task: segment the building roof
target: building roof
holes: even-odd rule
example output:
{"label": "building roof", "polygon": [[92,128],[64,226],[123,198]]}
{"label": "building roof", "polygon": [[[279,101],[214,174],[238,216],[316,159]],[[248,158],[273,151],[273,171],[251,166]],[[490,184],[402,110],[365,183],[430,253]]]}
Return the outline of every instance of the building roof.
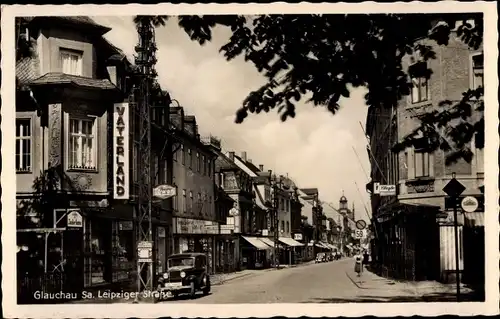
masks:
{"label": "building roof", "polygon": [[23,17],[23,19],[31,24],[35,24],[39,22],[50,20],[55,21],[53,20],[58,20],[62,23],[93,30],[101,34],[105,34],[111,30],[111,28],[98,24],[94,20],[87,16],[39,16],[37,17]]}
{"label": "building roof", "polygon": [[221,152],[218,152],[218,156],[216,160],[215,161],[215,167],[216,171],[225,170],[235,170],[239,169],[239,167],[225,155]]}
{"label": "building roof", "polygon": [[319,192],[317,188],[302,188],[300,189],[304,194],[308,195],[312,195],[320,193]]}
{"label": "building roof", "polygon": [[98,89],[109,90],[113,90],[118,88],[109,81],[110,80],[104,79],[96,79],[78,76],[61,73],[48,73],[40,77],[29,82],[30,85],[38,85],[61,84],[70,84],[82,87],[93,88]]}

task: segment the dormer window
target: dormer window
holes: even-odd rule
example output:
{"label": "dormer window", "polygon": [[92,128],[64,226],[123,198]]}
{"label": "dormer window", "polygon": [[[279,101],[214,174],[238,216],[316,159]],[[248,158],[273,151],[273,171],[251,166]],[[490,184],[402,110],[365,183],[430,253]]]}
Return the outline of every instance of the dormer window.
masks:
{"label": "dormer window", "polygon": [[60,53],[61,69],[62,73],[71,75],[82,76],[83,74],[83,70],[82,59],[83,55],[82,52],[72,50],[64,49],[60,49]]}

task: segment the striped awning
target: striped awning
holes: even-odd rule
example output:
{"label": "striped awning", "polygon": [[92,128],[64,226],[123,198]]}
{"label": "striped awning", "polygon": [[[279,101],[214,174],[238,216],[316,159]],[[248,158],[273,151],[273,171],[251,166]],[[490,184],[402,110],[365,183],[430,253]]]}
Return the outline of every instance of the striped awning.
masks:
{"label": "striped awning", "polygon": [[242,236],[245,240],[257,249],[260,250],[270,250],[271,248],[271,247],[267,245],[256,237],[250,237]]}
{"label": "striped awning", "polygon": [[484,212],[474,212],[472,213],[464,213],[465,219],[465,226],[468,227],[474,228],[475,227],[484,227]]}
{"label": "striped awning", "polygon": [[279,237],[279,241],[284,244],[291,247],[298,247],[303,246],[305,245],[299,242],[294,240],[295,239],[284,237]]}
{"label": "striped awning", "polygon": [[273,241],[270,239],[266,237],[259,237],[258,239],[267,245],[271,247],[274,247],[274,241]]}

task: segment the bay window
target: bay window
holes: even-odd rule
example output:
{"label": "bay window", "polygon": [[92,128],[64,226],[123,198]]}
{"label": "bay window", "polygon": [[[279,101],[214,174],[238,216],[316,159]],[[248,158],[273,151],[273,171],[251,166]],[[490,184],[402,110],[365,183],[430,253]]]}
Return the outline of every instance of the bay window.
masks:
{"label": "bay window", "polygon": [[97,149],[96,144],[95,123],[95,119],[86,119],[70,118],[69,133],[68,144],[69,142],[68,159],[68,165],[70,169],[85,169],[92,170],[96,169],[96,151]]}
{"label": "bay window", "polygon": [[16,119],[16,172],[30,172],[32,168],[31,166],[32,162],[32,142],[31,119]]}
{"label": "bay window", "polygon": [[82,58],[83,56],[82,52],[75,51],[73,50],[61,49],[60,52],[61,69],[62,73],[71,75],[82,76],[83,74]]}

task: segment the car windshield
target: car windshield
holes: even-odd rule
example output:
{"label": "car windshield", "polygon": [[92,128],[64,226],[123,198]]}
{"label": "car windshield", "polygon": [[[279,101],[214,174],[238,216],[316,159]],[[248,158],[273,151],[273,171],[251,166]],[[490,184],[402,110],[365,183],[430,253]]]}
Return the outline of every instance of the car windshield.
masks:
{"label": "car windshield", "polygon": [[194,264],[194,258],[188,257],[178,257],[176,258],[170,258],[168,261],[168,266],[169,268],[173,267],[186,266],[193,266]]}

